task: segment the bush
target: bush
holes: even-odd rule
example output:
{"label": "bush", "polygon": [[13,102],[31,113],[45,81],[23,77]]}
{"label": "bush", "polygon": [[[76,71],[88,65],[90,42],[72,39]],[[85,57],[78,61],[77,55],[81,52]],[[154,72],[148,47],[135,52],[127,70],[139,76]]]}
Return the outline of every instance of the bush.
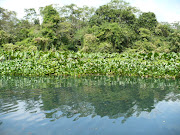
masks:
{"label": "bush", "polygon": [[100,43],[100,45],[98,47],[97,51],[103,53],[113,53],[114,52],[113,45],[111,43],[107,42],[104,42]]}
{"label": "bush", "polygon": [[49,39],[47,38],[41,37],[37,37],[39,38],[34,38],[33,40],[35,45],[37,46],[39,50],[43,50],[43,51],[47,50],[47,46],[49,42]]}
{"label": "bush", "polygon": [[151,31],[147,29],[143,28],[140,28],[139,30],[140,34],[139,32],[140,36],[140,37],[142,40],[147,39],[149,42],[151,39]]}
{"label": "bush", "polygon": [[19,49],[17,48],[20,46],[14,45],[11,43],[8,44],[3,44],[3,49],[7,51],[14,50],[14,51]]}
{"label": "bush", "polygon": [[170,36],[171,50],[174,52],[180,52],[180,32],[176,31],[177,32],[172,33]]}
{"label": "bush", "polygon": [[134,47],[133,45],[133,49],[135,49],[139,52],[148,52],[153,51],[157,48],[156,47],[152,42],[150,42],[145,39],[143,40],[145,41],[139,41],[135,42]]}
{"label": "bush", "polygon": [[5,44],[3,45],[3,49],[6,51],[29,51],[27,50],[36,51],[37,49],[37,47],[33,45],[27,46],[29,47],[22,45],[14,45],[11,43],[9,44]]}
{"label": "bush", "polygon": [[35,51],[37,51],[38,50],[36,46],[32,45],[28,47],[28,50]]}
{"label": "bush", "polygon": [[4,44],[8,43],[8,41],[10,37],[10,35],[5,32],[6,31],[0,30],[0,46],[2,46]]}
{"label": "bush", "polygon": [[95,36],[92,34],[86,34],[84,35],[83,44],[83,49],[82,47],[81,51],[86,52],[96,52],[97,48],[97,42],[98,44],[97,40],[96,36]]}
{"label": "bush", "polygon": [[28,38],[25,39],[19,42],[14,43],[19,46],[23,46],[27,47],[33,44],[32,41],[32,39]]}

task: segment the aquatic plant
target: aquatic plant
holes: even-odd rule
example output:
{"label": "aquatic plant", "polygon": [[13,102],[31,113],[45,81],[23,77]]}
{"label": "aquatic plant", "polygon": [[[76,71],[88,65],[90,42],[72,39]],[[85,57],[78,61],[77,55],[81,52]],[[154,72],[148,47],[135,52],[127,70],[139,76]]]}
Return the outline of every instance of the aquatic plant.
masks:
{"label": "aquatic plant", "polygon": [[153,52],[149,53],[131,53],[133,54],[125,53],[120,54],[118,53],[114,53],[110,54],[106,53],[95,53],[69,52],[49,51],[45,52],[41,51],[27,51],[23,52],[17,51],[0,51],[0,75],[11,75],[34,76],[57,75],[69,75],[73,76],[86,75],[107,75],[132,76],[153,77],[172,78],[176,78],[180,77],[180,53],[157,53]]}

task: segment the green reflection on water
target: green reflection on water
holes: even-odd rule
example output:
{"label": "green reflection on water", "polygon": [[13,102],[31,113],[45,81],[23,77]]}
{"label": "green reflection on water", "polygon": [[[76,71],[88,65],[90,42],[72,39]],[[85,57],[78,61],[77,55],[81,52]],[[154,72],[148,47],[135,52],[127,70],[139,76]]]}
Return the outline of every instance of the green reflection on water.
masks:
{"label": "green reflection on water", "polygon": [[170,100],[175,101],[180,98],[180,80],[153,79],[145,79],[130,77],[116,77],[94,76],[76,78],[68,77],[49,77],[45,78],[37,77],[32,78],[28,77],[0,77],[0,113],[5,113],[16,112],[18,107],[18,101],[22,101],[26,103],[24,107],[26,112],[36,113],[36,110],[39,109],[45,114],[45,117],[50,119],[53,121],[63,117],[71,118],[78,114],[78,116],[74,119],[75,121],[82,117],[86,117],[89,116],[93,117],[97,116],[103,117],[107,116],[111,119],[116,119],[123,116],[122,124],[130,117],[134,115],[139,116],[143,112],[151,112],[155,107],[158,102],[163,100],[168,101]]}

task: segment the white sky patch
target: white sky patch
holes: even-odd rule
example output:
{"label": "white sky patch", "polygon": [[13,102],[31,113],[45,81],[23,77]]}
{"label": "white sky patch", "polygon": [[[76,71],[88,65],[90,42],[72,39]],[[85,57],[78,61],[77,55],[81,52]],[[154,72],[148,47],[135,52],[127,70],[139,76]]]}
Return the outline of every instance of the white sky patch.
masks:
{"label": "white sky patch", "polygon": [[[18,18],[22,18],[24,15],[24,9],[30,8],[34,8],[38,11],[39,7],[43,7],[52,4],[58,4],[59,6],[68,5],[73,3],[81,7],[84,5],[86,5],[90,7],[95,7],[97,8],[102,5],[106,4],[112,0],[0,0],[0,7],[2,7],[10,10],[15,11],[18,13],[17,16]],[[125,0],[128,2],[133,6],[139,8],[141,11],[146,12],[154,12],[159,22],[167,22],[171,23],[175,21],[180,21],[180,1],[178,0]]]}
{"label": "white sky patch", "polygon": [[167,22],[171,23],[175,22],[180,21],[180,14],[175,14],[177,13],[171,14],[173,13],[167,13],[166,15],[160,16],[158,17],[162,19],[161,20],[167,21]]}
{"label": "white sky patch", "polygon": [[17,17],[19,18],[23,18],[24,14],[25,16],[24,9],[32,8],[35,8],[37,11],[39,8],[40,7],[44,7],[51,4],[60,4],[58,5],[63,6],[63,2],[62,4],[60,0],[2,0],[2,2],[0,2],[0,7],[3,6],[1,7],[14,11],[18,12],[17,13]]}
{"label": "white sky patch", "polygon": [[145,1],[139,0],[129,0],[132,6],[134,6],[145,12],[147,12],[152,11],[157,9],[158,7],[154,1],[152,0],[143,0]]}
{"label": "white sky patch", "polygon": [[91,7],[97,7],[97,8],[102,5],[106,4],[111,1],[109,0],[67,0],[62,2],[66,5],[73,3],[81,7],[85,5]]}
{"label": "white sky patch", "polygon": [[155,13],[157,18],[159,22],[167,22],[171,23],[176,21],[180,21],[180,0],[178,3],[177,0],[127,0],[131,5],[140,9],[141,11],[146,12],[153,12]]}

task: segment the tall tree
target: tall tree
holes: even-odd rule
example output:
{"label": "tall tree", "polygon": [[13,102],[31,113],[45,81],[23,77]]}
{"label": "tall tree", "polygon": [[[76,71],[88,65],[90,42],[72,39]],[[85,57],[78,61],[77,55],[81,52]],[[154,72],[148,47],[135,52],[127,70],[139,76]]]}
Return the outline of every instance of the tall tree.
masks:
{"label": "tall tree", "polygon": [[180,32],[180,21],[172,23],[173,28]]}
{"label": "tall tree", "polygon": [[129,3],[126,2],[122,0],[112,0],[111,2],[105,5],[101,6],[96,10],[95,14],[91,19],[90,21],[91,25],[100,25],[105,22],[116,22],[122,24],[120,23],[125,23],[129,25],[133,25],[136,20],[136,18],[134,14],[134,13],[138,11],[136,8],[130,6]]}
{"label": "tall tree", "polygon": [[95,26],[93,27],[95,36],[99,39],[100,42],[110,42],[113,46],[114,50],[117,50],[118,52],[122,52],[124,48],[129,47],[131,46],[132,42],[135,38],[135,34],[133,30],[129,27],[128,26],[123,24],[124,25],[120,25],[117,23],[105,23],[103,24],[99,27]]}
{"label": "tall tree", "polygon": [[154,31],[158,23],[157,18],[156,20],[156,15],[152,12],[146,12],[142,13],[139,17],[138,22],[139,27],[146,28],[150,30]]}
{"label": "tall tree", "polygon": [[31,9],[25,9],[24,12],[25,10],[25,14],[24,18],[30,22],[36,24],[40,24],[40,23],[37,12],[36,11],[34,8],[29,8]]}
{"label": "tall tree", "polygon": [[9,34],[2,30],[0,30],[0,47],[2,47],[2,45],[8,43],[10,38],[10,34]]}
{"label": "tall tree", "polygon": [[43,18],[42,28],[41,33],[42,31],[42,36],[49,39],[49,43],[47,47],[49,49],[53,47],[57,47],[58,40],[59,38],[57,34],[57,30],[59,26],[60,18],[58,13],[56,9],[51,5],[45,7],[40,9],[40,12]]}
{"label": "tall tree", "polygon": [[70,5],[63,6],[63,7],[58,9],[59,12],[61,16],[65,18],[65,21],[67,21],[71,23],[74,28],[74,29],[78,30],[76,29],[81,29],[82,27],[87,26],[87,24],[90,18],[93,14],[95,10],[94,8],[90,8],[86,6],[80,7],[76,6],[78,5],[72,4]]}
{"label": "tall tree", "polygon": [[5,31],[9,33],[13,30],[15,25],[17,24],[18,20],[16,16],[16,12],[7,10],[8,9],[4,9],[0,7],[0,29]]}
{"label": "tall tree", "polygon": [[156,35],[162,36],[167,38],[170,34],[171,33],[173,32],[173,29],[172,29],[170,24],[168,23],[158,23],[157,28],[156,26],[155,31]]}

